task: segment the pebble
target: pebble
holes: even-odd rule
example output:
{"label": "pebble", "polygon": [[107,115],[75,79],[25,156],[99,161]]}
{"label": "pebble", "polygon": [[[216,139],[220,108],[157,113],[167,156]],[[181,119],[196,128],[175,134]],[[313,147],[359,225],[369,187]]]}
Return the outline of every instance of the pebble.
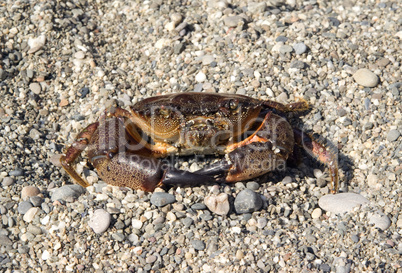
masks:
{"label": "pebble", "polygon": [[246,187],[248,189],[253,190],[251,191],[256,191],[260,188],[260,184],[256,182],[252,181],[251,182],[247,182]]}
{"label": "pebble", "polygon": [[23,176],[24,175],[24,171],[21,169],[16,169],[14,170],[9,172],[9,176],[17,176],[15,177],[19,176]]}
{"label": "pebble", "polygon": [[293,50],[293,48],[291,46],[287,45],[283,45],[279,48],[279,52],[283,54],[292,52]]}
{"label": "pebble", "polygon": [[339,193],[337,194],[330,194],[323,196],[319,199],[319,204],[320,208],[326,211],[331,212],[337,214],[342,214],[348,212],[352,210],[356,207],[362,205],[370,203],[366,198],[361,195],[354,193]]}
{"label": "pebble", "polygon": [[2,184],[4,186],[10,186],[14,184],[15,180],[13,178],[9,177],[5,177],[4,179],[3,177]]}
{"label": "pebble", "polygon": [[206,75],[202,72],[198,72],[200,73],[196,74],[195,79],[197,82],[201,83],[205,81],[206,79]]}
{"label": "pebble", "polygon": [[268,5],[264,2],[256,3],[258,2],[249,2],[247,8],[249,12],[253,14],[262,13],[266,10],[267,6]]}
{"label": "pebble", "polygon": [[202,64],[205,65],[210,65],[215,59],[213,55],[207,55],[203,56],[202,60]]}
{"label": "pebble", "polygon": [[29,38],[28,43],[28,44],[30,48],[28,51],[28,54],[32,54],[38,51],[45,45],[46,41],[46,37],[45,35],[41,35],[35,38]]}
{"label": "pebble", "polygon": [[88,224],[90,228],[92,228],[95,233],[101,233],[105,232],[108,228],[110,224],[111,220],[111,216],[108,212],[103,209],[96,209],[93,214],[90,216]]}
{"label": "pebble", "polygon": [[191,242],[191,244],[194,248],[195,249],[199,251],[201,251],[205,249],[205,243],[203,241],[199,240],[191,240],[190,244]]}
{"label": "pebble", "polygon": [[399,138],[400,134],[400,132],[398,130],[394,129],[393,129],[389,131],[387,135],[387,140],[391,142],[395,141]]}
{"label": "pebble", "polygon": [[244,23],[245,21],[243,17],[235,15],[236,16],[228,16],[224,18],[224,24],[229,27],[238,27],[236,26],[240,23]]}
{"label": "pebble", "polygon": [[35,94],[40,94],[41,90],[41,85],[39,83],[33,82],[35,83],[31,83],[29,86],[30,90]]}
{"label": "pebble", "polygon": [[319,208],[315,208],[311,214],[311,215],[313,219],[317,219],[321,217],[322,213],[322,210]]}
{"label": "pebble", "polygon": [[146,263],[151,264],[149,263],[154,263],[157,259],[158,258],[154,255],[149,255],[146,259]]}
{"label": "pebble", "polygon": [[29,209],[33,207],[32,203],[28,201],[22,201],[24,202],[20,202],[18,206],[18,212],[23,215],[26,214],[26,213]]}
{"label": "pebble", "polygon": [[389,228],[391,224],[391,222],[388,216],[382,212],[381,211],[377,211],[374,213],[372,213],[368,215],[369,223],[375,225],[373,226],[382,230],[385,230]]}
{"label": "pebble", "polygon": [[374,87],[378,85],[379,80],[377,75],[372,72],[368,69],[358,69],[353,75],[354,80],[360,85],[364,86],[365,87]]}
{"label": "pebble", "polygon": [[25,200],[33,196],[39,195],[40,191],[37,187],[33,186],[25,186],[21,191],[21,199],[24,200]]}
{"label": "pebble", "polygon": [[33,197],[29,197],[31,198],[29,199],[33,206],[36,207],[40,207],[43,202],[43,199],[39,196],[31,196]]}
{"label": "pebble", "polygon": [[298,43],[297,43],[293,45],[293,48],[295,52],[295,54],[300,55],[306,52],[307,48],[305,44],[302,42]]}
{"label": "pebble", "polygon": [[71,201],[77,199],[78,197],[86,192],[85,188],[79,185],[66,185],[59,188],[55,189],[52,195],[51,200],[53,201],[60,200],[67,201]]}
{"label": "pebble", "polygon": [[205,197],[204,202],[204,203],[209,210],[214,213],[220,215],[226,215],[228,214],[230,209],[229,198],[228,194],[224,193],[220,193],[219,195],[212,195]]}
{"label": "pebble", "polygon": [[174,203],[176,200],[175,196],[174,195],[162,192],[154,192],[151,197],[150,200],[151,204],[152,204],[158,207],[162,207],[168,204]]}
{"label": "pebble", "polygon": [[33,220],[36,215],[40,210],[40,209],[36,207],[32,207],[24,214],[23,219],[24,221],[29,223],[30,222]]}
{"label": "pebble", "polygon": [[255,192],[249,189],[242,190],[236,197],[234,202],[234,206],[235,210],[238,214],[251,213],[259,210],[262,206],[263,205],[261,197]]}

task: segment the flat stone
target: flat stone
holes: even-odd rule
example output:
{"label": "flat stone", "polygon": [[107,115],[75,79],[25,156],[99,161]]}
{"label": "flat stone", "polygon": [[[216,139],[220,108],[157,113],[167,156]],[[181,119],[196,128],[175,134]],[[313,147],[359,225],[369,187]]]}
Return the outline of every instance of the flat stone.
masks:
{"label": "flat stone", "polygon": [[227,215],[230,209],[230,203],[229,205],[228,195],[225,193],[221,193],[218,195],[212,195],[205,197],[204,202],[204,203],[208,208],[210,211],[216,214],[221,215]]}
{"label": "flat stone", "polygon": [[279,48],[279,52],[283,54],[292,52],[293,50],[293,48],[291,46],[287,45],[283,45]]}
{"label": "flat stone", "polygon": [[106,211],[102,209],[98,209],[94,211],[94,212],[90,217],[88,224],[93,230],[96,233],[101,233],[105,232],[108,228],[110,224],[111,220],[111,215]]}
{"label": "flat stone", "polygon": [[372,214],[369,214],[368,218],[370,224],[374,224],[374,227],[378,228],[382,230],[385,230],[389,228],[391,224],[391,222],[388,216],[382,212],[380,211],[378,211]]}
{"label": "flat stone", "polygon": [[340,193],[336,194],[329,194],[324,196],[319,199],[319,204],[320,208],[326,211],[338,214],[346,213],[358,206],[369,203],[367,199],[361,195],[354,193]]}
{"label": "flat stone", "polygon": [[154,193],[153,193],[150,199],[151,204],[156,205],[154,206],[160,207],[164,206],[168,204],[174,203],[176,200],[176,198],[172,195],[167,193],[161,192],[156,192]]}
{"label": "flat stone", "polygon": [[315,208],[311,214],[312,218],[314,219],[318,219],[322,214],[322,210],[319,208]]}
{"label": "flat stone", "polygon": [[262,206],[262,200],[260,196],[255,192],[249,189],[245,189],[239,193],[235,199],[234,203],[234,207],[237,213],[240,214],[247,213],[251,213],[259,210]]}
{"label": "flat stone", "polygon": [[379,80],[377,75],[372,72],[368,69],[360,69],[356,71],[353,76],[354,80],[360,85],[364,86],[365,87],[374,87],[378,85]]}
{"label": "flat stone", "polygon": [[11,240],[6,236],[4,235],[0,235],[0,246],[11,246],[13,244]]}
{"label": "flat stone", "polygon": [[267,4],[264,2],[257,3],[255,2],[249,2],[247,8],[249,12],[255,14],[262,13],[266,10]]}
{"label": "flat stone", "polygon": [[57,189],[53,192],[52,197],[51,196],[52,201],[60,200],[64,200],[65,201],[78,198],[80,195],[84,194],[86,190],[82,186],[78,185],[67,185]]}
{"label": "flat stone", "polygon": [[38,195],[40,192],[40,191],[37,187],[33,186],[25,186],[21,191],[21,198],[22,200],[26,200],[26,199],[31,197],[34,196]]}

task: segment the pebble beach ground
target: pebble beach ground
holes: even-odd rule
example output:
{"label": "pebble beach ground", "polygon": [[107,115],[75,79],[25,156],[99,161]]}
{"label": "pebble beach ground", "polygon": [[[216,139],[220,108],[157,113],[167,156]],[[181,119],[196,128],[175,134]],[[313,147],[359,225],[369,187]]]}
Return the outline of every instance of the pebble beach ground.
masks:
{"label": "pebble beach ground", "polygon": [[[2,272],[315,272],[397,272],[402,269],[401,155],[402,27],[401,4],[397,1],[244,1],[130,1],[126,0],[16,1],[7,0],[0,3],[0,216],[0,267]],[[92,185],[86,189],[74,184],[60,167],[57,159],[85,126],[95,121],[104,110],[116,105],[125,107],[145,97],[184,91],[235,93],[287,103],[303,98],[311,104],[312,110],[293,125],[332,141],[338,152],[340,171],[340,194],[330,196],[327,184],[328,171],[306,156],[300,166],[269,174],[260,179],[243,183],[164,189],[149,193],[105,185],[83,156],[76,167]],[[200,167],[192,158],[183,160],[179,167],[191,171]]]}

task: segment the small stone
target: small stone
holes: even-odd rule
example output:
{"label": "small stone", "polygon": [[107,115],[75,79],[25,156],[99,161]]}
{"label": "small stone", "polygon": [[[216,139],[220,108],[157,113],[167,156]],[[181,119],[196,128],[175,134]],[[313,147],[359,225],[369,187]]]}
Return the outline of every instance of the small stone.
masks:
{"label": "small stone", "polygon": [[374,224],[374,227],[378,228],[382,230],[385,230],[389,228],[391,224],[391,222],[388,216],[382,212],[380,211],[378,211],[372,214],[369,214],[368,218],[370,224]]}
{"label": "small stone", "polygon": [[196,203],[192,205],[191,204],[191,209],[196,210],[205,210],[207,208],[205,204],[201,203]]}
{"label": "small stone", "polygon": [[224,24],[229,27],[238,27],[236,26],[240,23],[244,23],[245,21],[243,17],[235,15],[236,16],[228,16],[224,18]]}
{"label": "small stone", "polygon": [[315,208],[311,214],[312,218],[314,219],[318,219],[322,214],[322,210],[319,208]]}
{"label": "small stone", "polygon": [[30,222],[34,219],[35,215],[39,212],[40,209],[36,207],[33,207],[31,208],[24,214],[23,219],[24,221],[29,223]]}
{"label": "small stone", "polygon": [[146,258],[145,262],[146,260],[146,263],[152,264],[153,263],[157,260],[157,257],[154,255],[150,255]]}
{"label": "small stone", "polygon": [[75,53],[74,56],[75,58],[80,60],[85,58],[85,52],[81,51],[79,51]]}
{"label": "small stone", "polygon": [[192,218],[188,217],[185,218],[181,220],[181,221],[186,228],[189,228],[194,222],[194,220]]}
{"label": "small stone", "polygon": [[221,215],[227,215],[230,209],[230,203],[229,205],[228,195],[225,193],[220,193],[218,196],[212,195],[205,197],[204,202],[204,203],[208,208],[210,211],[216,214]]}
{"label": "small stone", "polygon": [[61,200],[68,201],[77,199],[80,195],[84,194],[86,190],[82,186],[78,185],[67,185],[59,188],[54,191],[51,198],[52,201]]}
{"label": "small stone", "polygon": [[247,7],[249,12],[253,14],[263,13],[266,9],[267,5],[265,2],[255,3],[257,2],[249,2]]}
{"label": "small stone", "polygon": [[267,218],[263,217],[264,218],[258,218],[257,221],[257,227],[261,229],[262,229],[266,226],[268,222]]}
{"label": "small stone", "polygon": [[112,238],[116,241],[120,242],[124,241],[125,237],[124,234],[120,233],[121,232],[117,232],[112,234]]}
{"label": "small stone", "polygon": [[14,180],[13,178],[9,177],[5,177],[4,179],[3,177],[2,184],[4,186],[9,186],[13,185],[15,181]]}
{"label": "small stone", "polygon": [[41,256],[42,260],[47,260],[51,257],[50,253],[46,250],[44,250]]}
{"label": "small stone", "polygon": [[387,140],[391,142],[395,141],[399,138],[400,134],[400,132],[398,130],[394,129],[393,129],[389,131],[387,135]]}
{"label": "small stone", "polygon": [[253,191],[249,189],[245,189],[239,193],[235,199],[234,203],[234,207],[236,211],[238,214],[251,213],[259,210],[262,206],[262,200],[260,196],[256,193]]}
{"label": "small stone", "polygon": [[37,187],[31,186],[25,186],[21,191],[21,199],[24,200],[28,199],[29,197],[38,195],[40,192],[40,191]]}
{"label": "small stone", "polygon": [[141,229],[143,224],[141,220],[136,219],[132,219],[132,227],[139,230],[140,229]]}
{"label": "small stone", "polygon": [[199,72],[195,77],[195,79],[197,82],[201,82],[200,83],[205,81],[206,80],[206,76],[203,72]]}
{"label": "small stone", "polygon": [[176,200],[175,196],[172,196],[174,195],[163,192],[157,192],[153,193],[150,199],[151,204],[156,205],[154,206],[160,207],[164,206],[168,204],[174,203]]}
{"label": "small stone", "polygon": [[94,212],[90,217],[88,224],[93,230],[96,233],[101,233],[105,232],[108,228],[110,224],[111,220],[111,215],[106,211],[102,209],[98,209],[94,211]]}
{"label": "small stone", "polygon": [[278,36],[275,40],[276,42],[280,42],[284,43],[288,41],[288,38],[285,36]]}
{"label": "small stone", "polygon": [[294,44],[293,47],[294,50],[297,55],[300,55],[306,52],[307,48],[305,44],[302,42],[296,44]]}
{"label": "small stone", "polygon": [[40,35],[39,37],[35,38],[29,38],[28,43],[28,44],[30,48],[28,51],[28,54],[32,54],[36,52],[42,48],[45,44],[46,40],[46,36],[44,35]]}
{"label": "small stone", "polygon": [[18,206],[18,209],[17,209],[19,213],[23,215],[26,214],[26,213],[29,209],[33,207],[31,202],[27,201],[22,201],[24,202],[20,202]]}
{"label": "small stone", "polygon": [[380,58],[380,59],[376,61],[376,64],[381,67],[383,67],[387,66],[390,62],[390,60],[386,58]]}
{"label": "small stone", "polygon": [[0,235],[0,246],[11,246],[13,244],[11,240],[6,236],[4,235]]}
{"label": "small stone", "polygon": [[184,51],[185,47],[185,44],[181,43],[177,43],[179,44],[175,44],[173,48],[174,55],[175,54],[179,54]]}
{"label": "small stone", "polygon": [[29,87],[31,91],[35,94],[40,94],[41,90],[41,85],[39,83],[35,82],[34,82],[30,84]]}
{"label": "small stone", "polygon": [[37,235],[42,234],[42,229],[40,227],[30,224],[29,223],[27,230],[29,232],[35,235]]}
{"label": "small stone", "polygon": [[292,52],[293,50],[293,48],[291,46],[287,45],[283,45],[279,48],[279,52],[283,54]]}
{"label": "small stone", "polygon": [[191,243],[194,248],[195,249],[199,251],[201,251],[205,249],[205,243],[203,241],[199,240],[192,240]]}
{"label": "small stone", "polygon": [[8,175],[11,176],[22,176],[24,175],[24,171],[21,169],[16,169],[12,171],[10,171]]}
{"label": "small stone", "polygon": [[205,65],[210,65],[215,59],[213,55],[206,55],[202,57],[202,64]]}
{"label": "small stone", "polygon": [[368,186],[372,188],[376,188],[378,183],[377,184],[378,180],[378,179],[377,175],[370,173],[367,177],[367,182]]}
{"label": "small stone", "polygon": [[324,196],[319,199],[319,204],[320,208],[326,211],[338,214],[346,213],[347,212],[358,206],[369,203],[367,199],[361,195],[354,193],[340,193],[338,194],[329,194]]}
{"label": "small stone", "polygon": [[356,71],[353,76],[354,80],[360,85],[364,86],[365,87],[376,87],[379,81],[378,76],[372,72],[368,69],[360,69]]}
{"label": "small stone", "polygon": [[251,182],[247,182],[246,187],[248,189],[255,191],[259,189],[260,185],[259,183],[252,181]]}
{"label": "small stone", "polygon": [[303,69],[305,67],[305,63],[302,61],[297,60],[293,61],[290,65],[290,68]]}

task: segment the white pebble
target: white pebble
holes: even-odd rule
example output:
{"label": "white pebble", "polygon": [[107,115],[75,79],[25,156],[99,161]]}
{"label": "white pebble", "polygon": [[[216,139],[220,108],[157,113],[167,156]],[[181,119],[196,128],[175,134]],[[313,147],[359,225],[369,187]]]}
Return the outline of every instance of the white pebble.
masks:
{"label": "white pebble", "polygon": [[91,227],[95,233],[102,233],[106,231],[110,224],[111,219],[111,215],[106,211],[102,209],[97,209],[90,217],[90,219],[88,223],[89,227]]}
{"label": "white pebble", "polygon": [[221,215],[225,215],[229,212],[230,206],[228,199],[228,195],[226,193],[222,193],[216,196],[212,195],[205,197],[204,202],[204,203],[208,208],[210,211],[216,214]]}
{"label": "white pebble", "polygon": [[30,208],[24,215],[23,218],[24,221],[29,223],[30,222],[34,219],[35,215],[39,212],[39,208],[35,207]]}
{"label": "white pebble", "polygon": [[318,219],[322,214],[322,210],[319,208],[315,208],[317,209],[314,209],[311,215],[313,219]]}
{"label": "white pebble", "polygon": [[44,250],[42,254],[42,260],[46,260],[50,258],[50,253],[46,250]]}
{"label": "white pebble", "polygon": [[43,47],[46,41],[46,36],[44,35],[40,35],[39,37],[35,38],[30,38],[29,37],[28,44],[30,48],[28,51],[29,54],[35,53],[36,52]]}
{"label": "white pebble", "polygon": [[354,73],[353,77],[358,84],[363,86],[366,87],[375,87],[378,83],[379,80],[377,75],[367,69],[359,69]]}
{"label": "white pebble", "polygon": [[132,222],[132,227],[136,229],[141,229],[141,228],[143,224],[140,220],[136,219],[133,219]]}
{"label": "white pebble", "polygon": [[199,72],[195,77],[195,79],[197,82],[201,82],[200,83],[205,81],[206,80],[206,76],[203,72]]}
{"label": "white pebble", "polygon": [[339,214],[345,213],[350,211],[354,208],[361,205],[369,203],[367,199],[361,195],[354,193],[340,193],[338,194],[329,194],[324,196],[319,199],[319,204],[320,208],[326,211],[334,213]]}
{"label": "white pebble", "polygon": [[369,214],[368,219],[369,217],[369,222],[370,224],[374,224],[374,227],[384,230],[388,229],[391,224],[391,222],[387,215],[380,211],[378,211],[372,214]]}

